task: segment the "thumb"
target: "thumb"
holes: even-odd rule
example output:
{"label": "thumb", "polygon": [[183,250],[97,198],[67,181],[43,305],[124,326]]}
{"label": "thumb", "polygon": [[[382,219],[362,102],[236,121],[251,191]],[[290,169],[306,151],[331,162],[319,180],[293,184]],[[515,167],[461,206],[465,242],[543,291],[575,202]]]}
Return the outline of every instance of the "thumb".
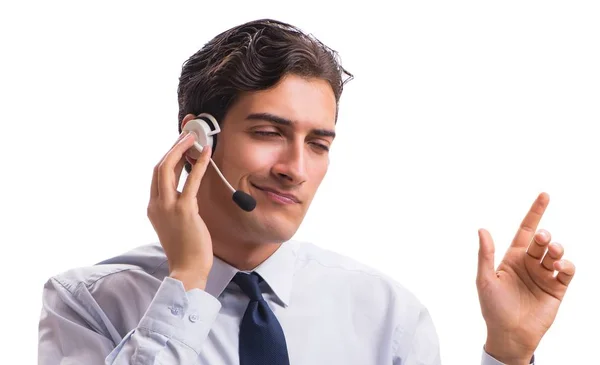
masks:
{"label": "thumb", "polygon": [[495,276],[495,267],[494,256],[495,250],[493,240],[489,232],[483,228],[478,231],[479,239],[478,268],[477,273],[477,281],[478,285],[487,281],[491,278]]}

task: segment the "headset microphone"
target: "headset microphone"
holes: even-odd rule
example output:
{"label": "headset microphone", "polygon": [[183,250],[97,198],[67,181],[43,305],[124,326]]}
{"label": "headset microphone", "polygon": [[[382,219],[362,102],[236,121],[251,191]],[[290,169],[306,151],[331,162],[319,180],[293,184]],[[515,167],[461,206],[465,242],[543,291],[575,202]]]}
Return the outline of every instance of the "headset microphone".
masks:
{"label": "headset microphone", "polygon": [[[215,118],[211,115],[206,113],[202,113],[195,119],[188,121],[183,127],[183,131],[189,131],[195,134],[196,140],[193,147],[187,152],[188,156],[197,160],[200,156],[200,153],[207,144],[213,148],[216,144],[216,134],[220,132],[220,128]],[[235,190],[223,175],[212,159],[210,157],[210,162],[222,180],[233,193],[232,200],[243,210],[249,212],[255,209],[256,205],[256,200],[248,194],[240,190]]]}
{"label": "headset microphone", "polygon": [[232,200],[243,210],[249,212],[253,210],[256,206],[256,201],[253,197],[246,193],[240,190],[235,190],[222,174],[214,162],[211,157],[210,162],[216,171],[223,181],[233,193]]}

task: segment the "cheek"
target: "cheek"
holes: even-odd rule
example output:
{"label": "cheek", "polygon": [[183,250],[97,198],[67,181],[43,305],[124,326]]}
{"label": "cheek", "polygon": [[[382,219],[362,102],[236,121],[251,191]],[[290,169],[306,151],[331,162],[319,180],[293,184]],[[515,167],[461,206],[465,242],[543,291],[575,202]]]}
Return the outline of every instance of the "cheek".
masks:
{"label": "cheek", "polygon": [[256,172],[265,170],[269,170],[277,161],[277,154],[273,149],[263,148],[256,148],[251,151],[249,151],[241,156],[242,161],[244,161],[244,166],[248,171],[252,172]]}
{"label": "cheek", "polygon": [[224,159],[228,165],[233,166],[240,170],[244,171],[244,173],[261,171],[267,169],[275,163],[277,159],[277,152],[272,148],[262,148],[256,145],[240,146],[238,144],[238,147],[229,149]]}
{"label": "cheek", "polygon": [[319,185],[324,178],[328,170],[329,164],[329,159],[324,160],[320,158],[313,161],[307,168],[307,172],[310,179],[314,185]]}

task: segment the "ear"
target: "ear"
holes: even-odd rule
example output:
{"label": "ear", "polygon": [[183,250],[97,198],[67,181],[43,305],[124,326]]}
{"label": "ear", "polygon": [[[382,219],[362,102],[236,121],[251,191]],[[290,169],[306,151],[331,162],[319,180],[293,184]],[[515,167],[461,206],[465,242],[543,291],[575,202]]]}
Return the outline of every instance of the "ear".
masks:
{"label": "ear", "polygon": [[196,115],[192,114],[187,114],[183,119],[181,123],[181,129],[190,121],[196,118]]}
{"label": "ear", "polygon": [[[183,119],[181,125],[181,129],[190,121],[196,118],[196,115],[192,114],[187,114]],[[194,165],[196,161],[197,160],[193,159],[186,155],[185,157],[187,162],[192,165]]]}

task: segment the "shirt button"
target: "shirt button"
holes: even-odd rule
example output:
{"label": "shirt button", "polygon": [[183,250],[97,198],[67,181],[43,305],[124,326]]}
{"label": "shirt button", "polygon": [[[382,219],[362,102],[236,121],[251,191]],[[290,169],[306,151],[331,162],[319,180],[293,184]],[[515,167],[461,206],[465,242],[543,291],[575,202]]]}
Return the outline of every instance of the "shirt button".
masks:
{"label": "shirt button", "polygon": [[192,314],[189,316],[189,320],[192,322],[196,322],[199,318],[200,317],[196,314]]}
{"label": "shirt button", "polygon": [[179,315],[181,313],[182,309],[182,307],[175,305],[177,306],[174,306],[170,307],[171,311],[172,314],[175,315]]}

